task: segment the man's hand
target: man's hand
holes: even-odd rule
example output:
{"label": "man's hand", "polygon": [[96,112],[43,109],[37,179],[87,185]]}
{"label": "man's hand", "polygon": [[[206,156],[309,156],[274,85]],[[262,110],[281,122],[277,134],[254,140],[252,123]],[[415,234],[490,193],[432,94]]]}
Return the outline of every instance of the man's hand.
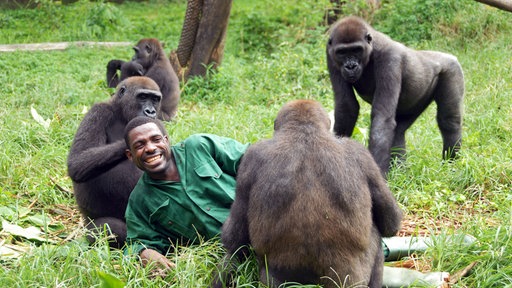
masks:
{"label": "man's hand", "polygon": [[168,259],[163,255],[157,251],[152,249],[145,249],[140,253],[140,257],[143,265],[146,266],[151,263],[156,262],[156,274],[160,276],[165,277],[169,269],[174,269],[176,265]]}

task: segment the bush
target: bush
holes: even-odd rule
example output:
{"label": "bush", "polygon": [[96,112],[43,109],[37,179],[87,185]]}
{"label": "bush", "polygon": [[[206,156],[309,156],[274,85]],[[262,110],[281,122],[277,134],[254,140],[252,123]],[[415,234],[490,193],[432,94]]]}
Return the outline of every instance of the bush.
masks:
{"label": "bush", "polygon": [[395,40],[408,44],[417,44],[439,38],[447,38],[457,46],[465,45],[470,41],[487,41],[499,31],[510,29],[512,25],[510,19],[510,15],[506,12],[472,1],[417,0],[389,0],[384,2],[381,9],[376,12],[374,25],[377,30],[389,35]]}
{"label": "bush", "polygon": [[395,1],[388,1],[383,4],[382,8],[377,12],[376,19],[379,24],[378,28],[381,32],[391,35],[396,40],[402,42],[411,43],[428,40],[432,40],[437,26],[441,22],[452,22],[457,11],[463,8],[464,4],[460,1],[428,0],[397,0]]}
{"label": "bush", "polygon": [[99,39],[103,39],[107,36],[120,29],[125,29],[129,23],[125,19],[121,11],[116,7],[109,3],[97,2],[92,4],[88,10],[86,19],[85,24],[83,28],[91,37]]}

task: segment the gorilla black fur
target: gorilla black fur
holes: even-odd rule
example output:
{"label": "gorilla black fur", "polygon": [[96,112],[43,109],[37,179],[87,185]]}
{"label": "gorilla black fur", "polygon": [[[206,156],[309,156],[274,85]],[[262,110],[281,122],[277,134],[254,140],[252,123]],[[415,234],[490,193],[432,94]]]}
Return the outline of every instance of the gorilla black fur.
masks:
{"label": "gorilla black fur", "polygon": [[[74,194],[78,207],[86,221],[87,228],[95,233],[97,228],[101,231],[106,223],[109,227],[110,232],[117,237],[110,242],[112,247],[120,247],[124,244],[126,236],[126,225],[124,219],[124,215],[129,195],[142,173],[125,155],[126,146],[123,133],[125,125],[132,119],[140,115],[156,118],[162,97],[158,85],[148,77],[130,77],[119,84],[115,93],[109,101],[101,103],[94,104],[84,117],[77,131],[68,156],[68,173],[73,182]],[[94,236],[90,235],[89,240],[94,241]]]}
{"label": "gorilla black fur", "polygon": [[[175,116],[180,96],[179,80],[168,58],[166,57],[164,49],[158,39],[150,38],[146,38],[141,40],[133,47],[135,54],[131,61],[127,62],[120,60],[112,60],[107,63],[107,82],[109,87],[116,87],[118,82],[133,76],[145,76],[151,78],[159,85],[162,96],[161,110],[157,118],[167,121],[171,120]],[[118,72],[119,69],[121,72],[119,77]]]}
{"label": "gorilla black fur", "polygon": [[360,18],[352,16],[341,19],[331,27],[326,51],[328,68],[334,93],[335,115],[334,132],[340,136],[351,136],[359,113],[359,104],[354,93],[354,89],[361,98],[372,105],[369,149],[384,174],[388,173],[392,151],[397,153],[392,156],[405,157],[405,132],[433,100],[437,105],[437,122],[443,138],[443,158],[454,158],[461,145],[464,85],[463,71],[455,56],[435,51],[421,51],[413,50],[377,31]]}
{"label": "gorilla black fur", "polygon": [[[288,103],[280,110],[274,124],[275,133],[272,139],[260,141],[249,147],[241,162],[237,176],[236,196],[228,218],[222,228],[221,238],[227,252],[225,267],[230,267],[233,254],[241,261],[248,254],[247,247],[252,246],[259,264],[261,281],[275,288],[285,282],[298,282],[304,284],[320,284],[326,287],[338,287],[334,281],[339,279],[349,285],[359,284],[380,288],[382,280],[383,256],[381,245],[381,236],[393,236],[399,231],[402,214],[379,169],[368,150],[357,142],[348,138],[337,138],[331,134],[329,117],[319,102],[309,100],[296,100]],[[219,287],[232,285],[233,276],[228,268],[228,273],[221,272],[213,286]]]}

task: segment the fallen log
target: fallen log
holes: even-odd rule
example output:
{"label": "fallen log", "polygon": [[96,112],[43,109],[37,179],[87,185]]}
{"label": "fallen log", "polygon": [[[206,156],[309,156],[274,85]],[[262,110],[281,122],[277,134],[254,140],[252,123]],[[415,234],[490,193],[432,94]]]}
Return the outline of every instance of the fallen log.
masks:
{"label": "fallen log", "polygon": [[102,46],[106,47],[127,46],[133,45],[133,42],[103,42],[81,41],[75,42],[66,42],[44,43],[20,44],[10,44],[0,45],[0,52],[28,51],[37,51],[60,50],[64,50],[70,47],[87,47]]}

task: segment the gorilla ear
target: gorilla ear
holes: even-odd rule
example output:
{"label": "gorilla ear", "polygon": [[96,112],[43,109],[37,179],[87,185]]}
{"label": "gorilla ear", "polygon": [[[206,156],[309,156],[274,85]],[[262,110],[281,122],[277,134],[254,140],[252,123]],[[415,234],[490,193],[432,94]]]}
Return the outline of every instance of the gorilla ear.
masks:
{"label": "gorilla ear", "polygon": [[369,45],[371,43],[372,39],[372,37],[370,33],[367,33],[365,37],[365,38]]}
{"label": "gorilla ear", "polygon": [[274,131],[277,131],[278,130],[280,126],[278,122],[278,121],[277,117],[274,121],[274,126],[273,124]]}
{"label": "gorilla ear", "polygon": [[119,98],[122,98],[124,95],[126,91],[126,88],[127,87],[123,86],[119,88],[118,94]]}
{"label": "gorilla ear", "polygon": [[332,44],[332,37],[329,37],[328,41],[328,45],[331,46]]}
{"label": "gorilla ear", "polygon": [[145,45],[146,52],[149,54],[152,52],[152,48],[150,44],[149,43]]}
{"label": "gorilla ear", "polygon": [[131,48],[133,48],[133,49],[136,53],[139,52],[139,47],[137,46],[135,46]]}

